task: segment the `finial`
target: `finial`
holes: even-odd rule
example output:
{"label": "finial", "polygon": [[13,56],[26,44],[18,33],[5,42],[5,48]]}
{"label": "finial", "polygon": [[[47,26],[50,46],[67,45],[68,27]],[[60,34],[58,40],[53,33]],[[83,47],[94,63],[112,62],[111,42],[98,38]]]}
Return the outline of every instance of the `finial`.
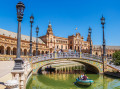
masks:
{"label": "finial", "polygon": [[50,19],[49,21],[49,25],[51,25]]}

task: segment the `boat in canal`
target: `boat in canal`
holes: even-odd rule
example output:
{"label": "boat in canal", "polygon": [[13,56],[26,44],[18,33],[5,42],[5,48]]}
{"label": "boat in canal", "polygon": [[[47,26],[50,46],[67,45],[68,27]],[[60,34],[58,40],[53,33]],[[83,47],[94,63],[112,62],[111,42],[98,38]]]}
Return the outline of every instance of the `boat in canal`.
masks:
{"label": "boat in canal", "polygon": [[81,80],[77,78],[75,84],[84,85],[88,86],[92,84],[93,82],[94,84],[94,81],[90,79],[85,80]]}

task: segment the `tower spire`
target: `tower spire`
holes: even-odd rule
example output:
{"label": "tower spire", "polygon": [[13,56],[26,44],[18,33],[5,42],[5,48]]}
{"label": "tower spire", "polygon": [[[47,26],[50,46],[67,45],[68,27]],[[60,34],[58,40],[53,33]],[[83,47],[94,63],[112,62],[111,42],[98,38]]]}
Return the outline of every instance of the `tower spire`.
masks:
{"label": "tower spire", "polygon": [[52,34],[53,36],[52,26],[50,20],[49,22],[48,29],[47,30],[47,34]]}

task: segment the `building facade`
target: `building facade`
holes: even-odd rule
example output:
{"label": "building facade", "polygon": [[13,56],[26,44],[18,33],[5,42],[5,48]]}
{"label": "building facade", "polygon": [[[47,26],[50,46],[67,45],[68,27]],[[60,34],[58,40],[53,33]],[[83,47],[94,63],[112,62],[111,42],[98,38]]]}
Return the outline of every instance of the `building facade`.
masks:
{"label": "building facade", "polygon": [[[111,58],[112,57],[114,52],[116,51],[120,51],[120,46],[106,46],[106,54],[108,58]],[[93,55],[102,56],[103,50],[102,46],[98,45],[94,45],[93,48]]]}
{"label": "building facade", "polygon": [[89,48],[90,44],[89,46],[89,40],[87,41],[82,40],[84,39],[83,36],[80,35],[80,33],[76,33],[76,35],[68,36],[68,38],[58,37],[54,35],[52,29],[52,25],[49,23],[46,35],[39,37],[47,46],[47,48],[50,48],[50,53],[54,52],[56,49],[57,53],[60,49],[61,50],[64,52],[68,52],[69,49],[71,49],[71,50],[79,52],[81,50],[83,52],[89,52]]}
{"label": "building facade", "polygon": [[[38,39],[38,55],[42,54],[53,53],[55,51],[60,51],[67,52],[71,49],[73,51],[80,52],[80,51],[84,53],[90,53],[90,42],[91,38],[89,33],[86,41],[84,41],[84,37],[79,33],[74,34],[70,36],[68,36],[68,38],[61,37],[55,36],[53,32],[51,23],[49,23],[47,31],[45,35],[44,36],[40,36]],[[10,57],[16,57],[17,47],[17,33],[12,32],[2,29],[0,29],[0,56],[3,57],[9,56]],[[21,35],[21,56],[29,56],[30,46],[30,37],[25,35]],[[108,57],[112,57],[112,54],[116,51],[120,50],[120,46],[107,46],[106,49],[106,53]],[[94,47],[92,42],[91,41],[92,47],[92,53],[95,55],[101,56],[102,54],[102,46],[95,46],[94,44]],[[36,38],[34,37],[32,37],[32,51],[34,57],[36,54]]]}

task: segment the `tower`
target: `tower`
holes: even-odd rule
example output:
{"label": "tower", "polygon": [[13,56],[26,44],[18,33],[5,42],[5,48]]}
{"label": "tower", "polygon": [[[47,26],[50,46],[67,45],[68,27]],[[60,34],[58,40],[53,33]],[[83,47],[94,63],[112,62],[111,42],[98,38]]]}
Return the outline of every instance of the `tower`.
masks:
{"label": "tower", "polygon": [[52,26],[50,22],[49,23],[46,35],[53,35]]}
{"label": "tower", "polygon": [[55,42],[53,33],[52,28],[52,26],[50,22],[49,23],[46,35],[47,39],[47,45],[50,49],[50,52],[54,52],[53,51],[55,47]]}
{"label": "tower", "polygon": [[89,50],[90,48],[89,52],[91,56],[92,54],[92,45],[91,34],[92,30],[89,26],[88,33],[87,41],[89,42]]}

